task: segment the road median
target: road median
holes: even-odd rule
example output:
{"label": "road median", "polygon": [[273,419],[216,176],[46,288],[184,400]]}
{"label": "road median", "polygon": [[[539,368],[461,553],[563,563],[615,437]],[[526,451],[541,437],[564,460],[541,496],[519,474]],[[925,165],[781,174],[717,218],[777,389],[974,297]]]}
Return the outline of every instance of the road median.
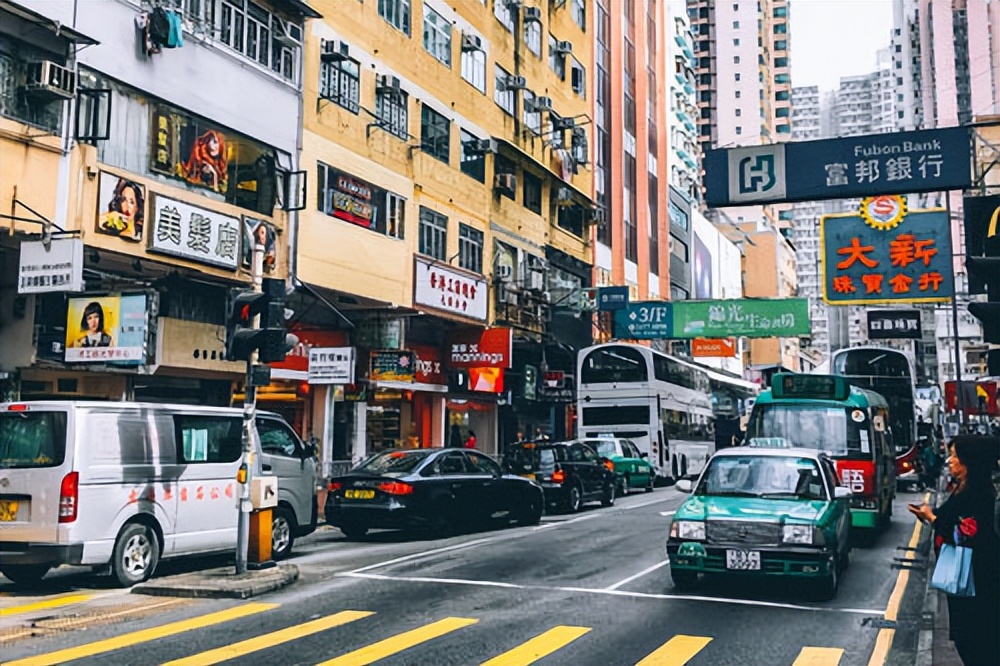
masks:
{"label": "road median", "polygon": [[132,593],[159,596],[199,598],[224,598],[245,599],[278,590],[295,582],[299,576],[298,566],[290,564],[282,564],[270,568],[248,571],[237,576],[231,567],[225,567],[186,573],[154,579],[132,587]]}

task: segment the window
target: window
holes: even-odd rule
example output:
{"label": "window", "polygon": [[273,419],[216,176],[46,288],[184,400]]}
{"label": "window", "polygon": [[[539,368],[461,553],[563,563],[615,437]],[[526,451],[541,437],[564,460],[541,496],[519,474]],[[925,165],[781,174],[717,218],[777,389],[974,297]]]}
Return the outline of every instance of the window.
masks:
{"label": "window", "polygon": [[688,245],[677,238],[671,237],[670,240],[670,248],[671,254],[675,256],[680,262],[687,263],[689,259]]}
{"label": "window", "polygon": [[501,469],[493,460],[486,456],[472,451],[463,451],[470,461],[476,473],[498,477],[501,475]]}
{"label": "window", "polygon": [[335,62],[322,62],[320,72],[320,97],[329,100],[355,114],[359,114],[359,102],[360,84],[359,63],[354,60],[348,59]]}
{"label": "window", "polygon": [[64,464],[66,447],[67,416],[66,412],[56,411],[49,412],[33,411],[31,412],[8,412],[0,413],[0,468],[7,469],[53,467]]}
{"label": "window", "polygon": [[446,260],[447,217],[421,205],[419,217],[419,252],[443,261]]}
{"label": "window", "polygon": [[460,135],[462,147],[462,152],[460,166],[461,171],[467,175],[474,178],[480,182],[485,182],[485,155],[487,151],[483,149],[481,142],[476,136],[464,130],[460,130]]}
{"label": "window", "polygon": [[4,52],[0,52],[0,114],[49,131],[54,134],[59,132],[62,122],[64,105],[61,97],[47,103],[41,103],[24,94],[17,83],[24,75],[30,61],[39,59],[43,52],[24,43],[10,40],[5,33]]}
{"label": "window", "polygon": [[585,68],[575,57],[571,57],[571,86],[574,92],[582,99],[586,99],[586,75]]}
{"label": "window", "polygon": [[212,416],[193,416],[179,415],[174,417],[175,435],[178,448],[177,455],[180,463],[225,463],[234,462],[242,456],[242,419],[238,417]]}
{"label": "window", "polygon": [[510,7],[507,3],[507,0],[494,0],[494,14],[496,18],[509,32],[513,33],[515,25],[515,19]]}
{"label": "window", "polygon": [[536,99],[536,94],[526,89],[523,94],[524,114],[524,122],[526,126],[536,134],[541,134],[542,115],[541,112],[531,110],[533,104]]}
{"label": "window", "polygon": [[409,138],[408,127],[408,94],[399,90],[388,90],[382,91],[376,90],[376,116],[378,120],[378,126],[405,141]]}
{"label": "window", "polygon": [[482,273],[483,256],[484,232],[464,224],[459,224],[459,265],[463,268],[478,273]]}
{"label": "window", "polygon": [[786,101],[790,100],[790,92],[786,90],[782,90],[775,93],[775,99],[778,101]]}
{"label": "window", "polygon": [[549,61],[550,67],[558,76],[561,80],[565,81],[566,73],[566,60],[565,56],[557,51],[558,40],[551,34],[549,34],[548,46],[549,48]]}
{"label": "window", "polygon": [[494,98],[497,105],[501,107],[509,116],[514,114],[516,90],[507,90],[508,79],[512,76],[508,72],[498,65],[495,65],[495,91]]}
{"label": "window", "polygon": [[450,157],[450,120],[432,109],[425,104],[422,104],[421,113],[421,149],[444,163],[449,163]]}
{"label": "window", "polygon": [[737,55],[733,57],[734,64],[740,64],[741,60],[741,56]]}
{"label": "window", "polygon": [[779,51],[787,50],[787,40],[776,40],[774,43],[774,50]]}
{"label": "window", "polygon": [[733,23],[732,25],[733,29],[739,29],[740,27],[740,22],[738,21],[733,21]]}
{"label": "window", "polygon": [[541,24],[535,20],[524,24],[524,41],[529,51],[537,57],[541,57],[542,41],[542,35]]}
{"label": "window", "polygon": [[786,107],[780,107],[776,109],[776,117],[785,118],[789,117],[790,108]]}
{"label": "window", "polygon": [[787,57],[778,57],[774,59],[774,63],[775,67],[779,68],[783,68],[788,67],[788,62],[789,62]]}
{"label": "window", "polygon": [[[500,155],[494,155],[494,171],[496,175],[504,174],[508,174],[516,177],[516,167],[513,161]],[[501,190],[500,194],[514,200],[514,195],[504,190]]]}
{"label": "window", "polygon": [[773,12],[773,17],[778,18],[783,18],[787,17],[787,7],[776,7]]}
{"label": "window", "polygon": [[737,72],[734,74],[736,82],[741,80],[741,73]]}
{"label": "window", "polygon": [[524,207],[540,215],[542,211],[542,180],[533,174],[525,170],[524,174],[523,191],[523,203]]}
{"label": "window", "polygon": [[573,20],[582,30],[586,31],[586,0],[572,0],[571,9],[571,15]]}
{"label": "window", "polygon": [[212,5],[206,5],[206,15],[200,22],[210,24],[210,32],[224,44],[258,65],[267,68],[284,79],[294,83],[298,83],[298,60],[300,51],[298,47],[283,44],[276,36],[284,33],[284,28],[277,17],[261,7],[247,0],[218,0]]}
{"label": "window", "polygon": [[777,125],[777,133],[782,134],[791,134],[791,127],[788,125]]}
{"label": "window", "polygon": [[736,90],[735,93],[735,98],[741,98],[742,94],[743,93],[739,90]]}
{"label": "window", "polygon": [[318,161],[317,209],[321,212],[349,223],[401,240],[404,236],[405,198],[328,166]]}
{"label": "window", "polygon": [[295,437],[283,423],[269,419],[258,419],[257,423],[262,453],[282,456],[290,458],[302,459],[302,451]]}
{"label": "window", "polygon": [[451,24],[425,3],[424,8],[423,43],[424,49],[443,64],[450,68],[452,55],[451,50]]}
{"label": "window", "polygon": [[791,84],[790,75],[785,73],[775,75],[775,84]]}
{"label": "window", "polygon": [[461,77],[482,93],[486,92],[486,56],[485,52],[479,49],[473,50],[463,50],[461,57]]}
{"label": "window", "polygon": [[738,108],[736,108],[735,111],[735,116],[740,117],[742,114],[742,109]]}
{"label": "window", "polygon": [[465,475],[472,472],[472,468],[463,451],[453,451],[445,454],[437,461],[437,470],[438,474],[446,476],[453,475]]}
{"label": "window", "polygon": [[741,135],[742,133],[742,127],[740,126],[736,126],[735,131],[735,132],[737,135]]}
{"label": "window", "polygon": [[596,349],[588,354],[583,360],[580,384],[605,383],[640,382],[648,381],[647,361],[643,356],[643,352],[630,347],[609,346]]}
{"label": "window", "polygon": [[774,34],[787,34],[787,23],[779,23],[774,25]]}
{"label": "window", "polygon": [[408,35],[410,34],[410,0],[378,0],[378,13],[391,25]]}
{"label": "window", "polygon": [[733,45],[737,47],[740,46],[740,39],[738,38],[734,38],[733,41]]}

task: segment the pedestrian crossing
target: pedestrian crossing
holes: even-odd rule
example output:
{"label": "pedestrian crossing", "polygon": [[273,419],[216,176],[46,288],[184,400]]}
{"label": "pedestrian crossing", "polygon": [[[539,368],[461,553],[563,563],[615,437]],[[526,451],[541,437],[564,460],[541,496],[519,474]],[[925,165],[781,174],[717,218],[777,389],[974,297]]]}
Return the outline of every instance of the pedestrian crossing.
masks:
{"label": "pedestrian crossing", "polygon": [[[419,648],[449,635],[460,636],[464,630],[478,624],[488,626],[489,618],[452,617],[430,618],[423,624],[386,637],[368,633],[372,627],[365,622],[379,613],[365,610],[341,610],[337,612],[166,662],[165,666],[203,666],[222,663],[273,648],[285,646],[292,651],[295,642],[312,637],[322,640],[331,657],[317,666],[364,666],[405,653],[405,658],[419,660]],[[212,639],[187,635],[212,628],[231,629],[236,621],[254,619],[260,626],[281,605],[276,603],[247,602],[187,618],[39,654],[31,654],[4,661],[5,666],[46,666],[97,657],[104,663],[116,663],[116,651],[153,645],[164,638],[184,636],[184,645],[202,645]],[[481,666],[527,666],[548,657],[558,660],[560,651],[573,646],[579,649],[570,660],[577,663],[589,640],[601,640],[599,633],[586,626],[557,625],[547,628],[498,654],[481,656]],[[704,652],[715,641],[711,636],[673,635],[665,638],[663,643],[635,662],[636,666],[682,666],[695,663],[711,663],[711,655]],[[790,666],[840,666],[844,653],[840,647],[802,647]],[[342,647],[346,639],[373,636],[372,642],[354,649]],[[352,633],[337,635],[338,630]],[[36,643],[30,650],[39,650]]]}

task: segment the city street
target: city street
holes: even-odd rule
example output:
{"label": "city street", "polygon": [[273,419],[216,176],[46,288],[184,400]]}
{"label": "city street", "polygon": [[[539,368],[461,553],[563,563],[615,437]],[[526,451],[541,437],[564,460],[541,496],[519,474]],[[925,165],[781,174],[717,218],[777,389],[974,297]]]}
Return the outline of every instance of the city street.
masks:
{"label": "city street", "polygon": [[[301,570],[300,582],[282,591],[247,601],[175,599],[129,595],[86,573],[63,569],[48,576],[44,595],[25,594],[0,578],[0,640],[6,664],[103,663],[126,664],[218,664],[248,653],[267,664],[521,664],[534,663],[586,665],[626,664],[799,665],[913,664],[916,641],[912,619],[923,595],[923,572],[902,574],[891,566],[901,547],[915,543],[914,525],[904,506],[918,496],[900,493],[891,529],[873,543],[857,547],[836,599],[828,602],[812,601],[809,592],[783,582],[719,582],[704,584],[685,595],[674,592],[663,550],[671,515],[684,496],[672,487],[620,499],[612,509],[590,508],[574,516],[546,516],[540,526],[470,534],[442,540],[414,539],[390,532],[375,532],[360,542],[347,542],[337,530],[323,529],[300,543],[291,559]],[[899,611],[900,621],[887,662],[885,652],[891,632],[879,623]],[[179,564],[166,565],[160,574],[177,572]]]}

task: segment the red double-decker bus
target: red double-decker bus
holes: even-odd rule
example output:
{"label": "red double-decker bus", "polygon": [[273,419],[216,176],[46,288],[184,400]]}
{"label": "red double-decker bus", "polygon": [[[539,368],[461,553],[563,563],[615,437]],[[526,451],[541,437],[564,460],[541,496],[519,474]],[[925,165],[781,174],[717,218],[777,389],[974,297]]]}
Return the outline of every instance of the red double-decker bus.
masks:
{"label": "red double-decker bus", "polygon": [[[1000,416],[1000,404],[998,400],[1000,396],[1000,379],[988,379],[976,381],[962,381],[964,413],[971,416],[988,416],[995,417]],[[956,385],[956,381],[945,381],[945,405],[947,410],[953,412],[958,410]]]}

